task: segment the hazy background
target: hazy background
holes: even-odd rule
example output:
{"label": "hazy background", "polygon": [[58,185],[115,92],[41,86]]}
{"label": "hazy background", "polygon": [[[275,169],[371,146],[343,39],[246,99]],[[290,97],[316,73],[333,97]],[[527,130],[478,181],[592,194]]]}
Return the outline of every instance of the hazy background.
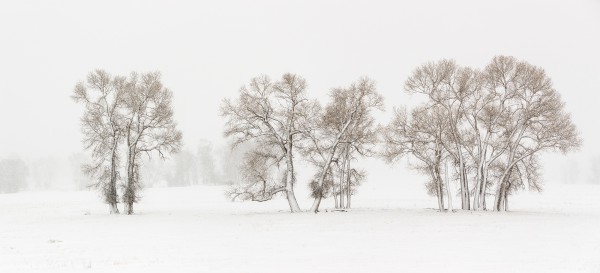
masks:
{"label": "hazy background", "polygon": [[[175,117],[184,136],[184,151],[167,164],[154,163],[145,176],[151,177],[161,170],[170,174],[169,182],[152,181],[157,184],[185,185],[191,181],[228,180],[235,179],[235,171],[226,162],[235,157],[227,147],[227,140],[222,137],[223,121],[218,115],[218,108],[223,98],[236,96],[238,89],[252,77],[265,73],[276,79],[287,72],[300,74],[307,79],[311,96],[319,97],[325,104],[329,88],[348,84],[364,75],[374,78],[385,99],[387,112],[378,114],[378,122],[388,122],[393,106],[414,104],[415,99],[403,94],[403,84],[411,71],[424,62],[447,58],[455,59],[459,64],[482,68],[495,55],[511,55],[544,68],[563,97],[584,140],[581,151],[568,156],[550,155],[544,157],[546,182],[579,183],[599,182],[600,172],[600,131],[599,127],[600,108],[600,1],[213,1],[3,1],[0,5],[0,161],[4,175],[27,173],[28,189],[77,189],[90,182],[79,173],[79,164],[84,161],[79,124],[82,108],[70,99],[74,85],[94,69],[101,68],[113,74],[126,74],[132,71],[162,71],[164,84],[174,91]],[[368,183],[399,183],[408,171],[401,166],[390,168],[375,158],[365,163],[370,175]]]}

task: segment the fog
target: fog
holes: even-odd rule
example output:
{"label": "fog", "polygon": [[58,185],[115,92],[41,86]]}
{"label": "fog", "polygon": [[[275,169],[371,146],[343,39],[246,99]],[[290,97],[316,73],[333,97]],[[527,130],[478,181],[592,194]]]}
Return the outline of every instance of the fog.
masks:
{"label": "fog", "polygon": [[[447,58],[455,59],[458,64],[482,68],[495,55],[511,55],[544,68],[562,97],[584,141],[581,151],[566,156],[555,154],[543,156],[545,180],[549,183],[598,183],[600,171],[600,131],[598,127],[600,92],[600,1],[406,1],[218,1],[213,2],[185,1],[103,1],[99,2],[77,1],[7,1],[0,3],[0,167],[4,181],[29,181],[22,189],[45,190],[81,189],[92,183],[79,172],[79,165],[88,158],[81,142],[80,119],[83,108],[70,99],[75,84],[85,79],[88,72],[100,68],[114,74],[127,74],[132,71],[161,71],[165,85],[174,92],[175,119],[183,133],[184,151],[165,162],[154,162],[159,158],[153,158],[144,174],[147,185],[168,186],[202,183],[229,183],[237,179],[234,161],[240,155],[230,150],[227,139],[223,138],[223,121],[218,114],[218,107],[225,97],[234,97],[240,87],[261,73],[276,78],[287,72],[296,73],[307,79],[310,95],[326,103],[329,88],[350,84],[363,74],[377,81],[379,91],[385,98],[386,112],[377,114],[378,122],[387,123],[394,106],[411,105],[418,99],[404,94],[403,85],[410,72],[422,63]],[[410,171],[402,166],[388,167],[376,158],[362,163],[371,175],[368,183],[393,183]]]}

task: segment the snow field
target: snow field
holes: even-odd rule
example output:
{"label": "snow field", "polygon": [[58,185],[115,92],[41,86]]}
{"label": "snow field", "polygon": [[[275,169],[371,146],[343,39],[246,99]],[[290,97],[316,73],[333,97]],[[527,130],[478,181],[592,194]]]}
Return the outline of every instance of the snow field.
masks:
{"label": "snow field", "polygon": [[[224,198],[222,187],[153,188],[144,190],[144,199],[136,207],[136,215],[108,215],[107,209],[95,192],[35,192],[0,195],[0,272],[435,272],[600,272],[600,200],[600,187],[585,185],[550,185],[543,194],[523,193],[511,199],[509,204],[514,211],[506,213],[458,211],[454,213],[441,213],[434,210],[436,199],[426,196],[419,183],[373,185],[365,184],[353,201],[354,209],[349,212],[323,212],[332,205],[328,199],[320,214],[303,213],[293,214],[287,213],[287,202],[281,199],[263,203],[231,202]],[[300,199],[303,209],[309,208],[310,199]]]}

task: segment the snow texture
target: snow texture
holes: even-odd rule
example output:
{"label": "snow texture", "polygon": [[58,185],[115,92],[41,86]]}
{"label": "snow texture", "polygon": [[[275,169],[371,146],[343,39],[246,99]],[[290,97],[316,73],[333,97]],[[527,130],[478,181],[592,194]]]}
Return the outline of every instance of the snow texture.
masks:
{"label": "snow texture", "polygon": [[[107,207],[94,192],[32,192],[0,195],[0,272],[600,272],[600,185],[549,185],[545,193],[523,193],[510,199],[511,213],[457,211],[453,213],[435,212],[436,198],[426,196],[420,184],[405,182],[383,187],[366,184],[353,200],[355,208],[348,212],[324,212],[333,205],[327,199],[320,214],[305,213],[293,214],[287,212],[287,202],[282,199],[261,203],[228,201],[224,196],[222,187],[210,186],[147,189],[135,215],[109,215]],[[305,198],[301,203],[306,210],[311,201]]]}

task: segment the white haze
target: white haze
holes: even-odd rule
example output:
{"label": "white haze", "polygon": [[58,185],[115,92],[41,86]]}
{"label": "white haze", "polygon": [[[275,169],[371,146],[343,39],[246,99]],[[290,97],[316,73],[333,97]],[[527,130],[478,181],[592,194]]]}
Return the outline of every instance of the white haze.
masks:
{"label": "white haze", "polygon": [[[254,76],[266,73],[275,79],[287,71],[306,77],[309,84],[309,93],[325,102],[329,88],[346,85],[364,75],[374,78],[386,101],[387,112],[378,115],[379,122],[387,123],[393,106],[414,104],[417,99],[403,94],[403,84],[411,71],[424,62],[452,58],[460,64],[481,68],[495,55],[511,55],[544,68],[563,98],[584,140],[582,150],[569,156],[549,155],[544,157],[546,181],[591,182],[600,169],[600,131],[598,127],[600,92],[600,1],[203,1],[3,1],[0,5],[0,158],[21,158],[28,164],[41,161],[60,162],[63,167],[55,169],[57,180],[75,179],[77,168],[67,162],[82,152],[79,119],[83,110],[69,98],[75,83],[85,79],[88,72],[100,67],[114,74],[126,74],[132,71],[162,71],[164,84],[174,91],[175,118],[184,134],[185,150],[195,153],[202,140],[212,142],[217,157],[226,152],[226,140],[222,137],[223,121],[218,115],[218,108],[223,98],[236,96],[238,88]],[[370,174],[369,183],[395,182],[408,171],[402,167],[389,168],[378,160],[370,160],[365,164]],[[67,189],[74,181],[62,181]]]}

